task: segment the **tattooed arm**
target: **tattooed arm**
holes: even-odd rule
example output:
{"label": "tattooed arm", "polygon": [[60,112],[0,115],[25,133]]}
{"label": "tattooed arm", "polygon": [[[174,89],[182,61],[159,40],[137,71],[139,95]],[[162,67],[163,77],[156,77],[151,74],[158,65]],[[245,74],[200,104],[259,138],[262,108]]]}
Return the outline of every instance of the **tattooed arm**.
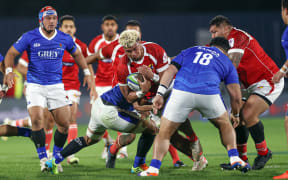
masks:
{"label": "tattooed arm", "polygon": [[243,53],[237,52],[230,52],[232,53],[228,53],[228,56],[234,65],[237,70],[238,65],[239,66],[241,59],[243,55]]}

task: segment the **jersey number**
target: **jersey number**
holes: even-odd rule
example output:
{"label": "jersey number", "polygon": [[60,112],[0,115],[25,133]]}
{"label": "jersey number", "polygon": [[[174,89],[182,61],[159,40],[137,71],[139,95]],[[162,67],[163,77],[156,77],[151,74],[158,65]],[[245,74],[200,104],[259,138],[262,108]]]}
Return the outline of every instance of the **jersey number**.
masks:
{"label": "jersey number", "polygon": [[193,63],[198,63],[202,65],[207,65],[211,62],[210,61],[213,57],[211,54],[207,53],[202,54],[204,53],[202,52],[197,52],[196,54],[198,55],[194,58]]}

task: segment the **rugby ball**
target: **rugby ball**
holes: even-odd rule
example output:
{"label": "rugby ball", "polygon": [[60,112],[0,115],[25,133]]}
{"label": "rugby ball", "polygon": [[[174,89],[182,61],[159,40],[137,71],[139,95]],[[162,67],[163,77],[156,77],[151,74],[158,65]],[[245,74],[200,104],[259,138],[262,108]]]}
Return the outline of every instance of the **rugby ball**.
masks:
{"label": "rugby ball", "polygon": [[138,73],[132,73],[128,75],[126,79],[128,87],[133,91],[138,91],[142,89],[140,87],[137,79],[140,78],[140,81],[142,76],[142,75]]}

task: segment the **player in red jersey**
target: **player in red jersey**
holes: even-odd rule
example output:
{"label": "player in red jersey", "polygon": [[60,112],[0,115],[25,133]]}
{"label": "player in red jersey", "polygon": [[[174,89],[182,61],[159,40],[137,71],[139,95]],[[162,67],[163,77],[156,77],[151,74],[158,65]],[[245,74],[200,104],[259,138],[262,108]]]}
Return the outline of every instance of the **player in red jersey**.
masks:
{"label": "player in red jersey", "polygon": [[[284,86],[283,78],[279,83],[272,82],[273,75],[277,73],[279,69],[272,59],[267,55],[256,39],[246,32],[237,28],[233,27],[229,19],[226,17],[219,15],[211,19],[209,26],[212,38],[219,37],[217,36],[224,37],[229,41],[231,48],[228,52],[229,57],[237,69],[240,80],[243,86],[242,96],[244,100],[241,111],[239,115],[243,125],[236,128],[237,146],[240,156],[244,161],[248,162],[247,153],[247,142],[249,134],[249,131],[254,141],[258,155],[255,159],[252,169],[257,170],[263,168],[267,162],[272,157],[272,153],[267,147],[264,135],[264,127],[259,118],[260,115],[267,110],[272,103],[278,98],[282,91]],[[225,164],[222,164],[225,169]]]}
{"label": "player in red jersey", "polygon": [[[150,99],[155,96],[158,86],[160,78],[163,72],[167,69],[169,62],[169,58],[163,48],[157,44],[150,42],[140,42],[140,33],[135,30],[127,30],[122,32],[119,39],[119,42],[123,47],[125,51],[125,55],[121,59],[118,65],[118,82],[121,90],[124,96],[128,102],[133,102],[139,98],[145,97],[146,99]],[[180,135],[176,134],[175,140],[182,141],[179,143],[175,144],[179,150],[187,155],[192,159],[193,158],[197,161],[193,170],[203,170],[205,162],[199,167],[200,157],[207,162],[204,156],[202,156],[202,149],[199,141],[197,136],[193,131],[189,121],[188,122],[189,125],[186,130],[181,129],[187,136],[188,139],[184,138]],[[140,91],[134,92],[129,90],[126,82],[126,78],[130,73],[139,72],[143,73],[146,78],[151,80],[152,86],[149,92],[145,94]],[[140,167],[145,164],[145,157],[153,142],[154,137],[141,137],[146,134],[142,134],[139,140],[138,147],[137,152],[131,172],[135,170],[136,167]],[[121,137],[117,137],[118,142],[112,145],[109,150],[108,160],[106,164],[107,165],[115,163],[115,158],[113,154],[117,153],[117,149],[121,148]],[[192,152],[191,149],[184,149],[181,147],[181,142],[186,143],[191,144]],[[139,154],[137,153],[140,148],[143,151]],[[187,130],[189,126],[191,130]],[[140,168],[144,171],[146,169]],[[155,114],[153,118],[156,118]],[[194,157],[192,157],[193,153]]]}
{"label": "player in red jersey", "polygon": [[[88,50],[89,56],[92,55],[99,53],[99,50],[104,47],[110,44],[118,39],[119,35],[117,32],[118,28],[117,18],[116,17],[111,15],[107,15],[102,18],[102,22],[101,27],[103,34],[97,36],[90,42]],[[95,81],[96,89],[98,96],[100,96],[105,92],[111,89],[112,88],[113,74],[113,63],[111,58],[106,58],[101,61],[98,61],[98,64],[97,69],[95,75]],[[102,155],[102,157],[104,160],[107,156],[107,147],[113,140],[109,135],[107,130],[103,136],[103,138],[105,146]],[[121,154],[124,158],[128,156],[127,149],[127,147],[123,147],[125,148],[121,149]]]}
{"label": "player in red jersey", "polygon": [[[117,67],[120,59],[125,53],[124,48],[120,45],[118,40],[117,40],[100,49],[97,53],[86,58],[88,64],[104,59],[112,59],[113,65],[114,76],[112,84],[113,87],[118,84],[117,71]],[[179,157],[176,149],[171,145],[169,148],[169,151],[172,158],[174,167],[180,167],[185,166],[183,162],[181,161]],[[126,23],[125,28],[127,30],[135,30],[139,32],[140,34],[140,40],[141,38],[141,25],[138,21],[134,20],[130,20]],[[122,155],[121,150],[123,149],[121,149],[119,154],[117,157]],[[131,168],[137,169],[137,166],[133,167]],[[120,136],[119,134],[117,138]]]}

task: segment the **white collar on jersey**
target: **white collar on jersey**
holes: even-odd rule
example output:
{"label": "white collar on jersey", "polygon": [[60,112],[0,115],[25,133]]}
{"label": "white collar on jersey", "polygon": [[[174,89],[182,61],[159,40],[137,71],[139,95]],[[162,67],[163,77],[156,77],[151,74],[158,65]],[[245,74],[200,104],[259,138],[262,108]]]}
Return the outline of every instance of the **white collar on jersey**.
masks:
{"label": "white collar on jersey", "polygon": [[144,60],[144,57],[148,55],[147,54],[146,48],[143,44],[139,44],[143,47],[144,51],[143,56],[141,60],[138,61],[134,61],[130,58],[129,57],[130,62],[133,62],[137,64],[142,64]]}
{"label": "white collar on jersey", "polygon": [[55,28],[55,33],[53,34],[54,35],[49,38],[43,33],[41,27],[39,27],[39,31],[40,33],[44,38],[48,40],[52,40],[57,34],[57,30]]}
{"label": "white collar on jersey", "polygon": [[110,41],[106,40],[104,34],[102,34],[102,37],[107,44],[109,44],[115,40],[117,40],[119,38],[119,34],[117,33],[115,38]]}

